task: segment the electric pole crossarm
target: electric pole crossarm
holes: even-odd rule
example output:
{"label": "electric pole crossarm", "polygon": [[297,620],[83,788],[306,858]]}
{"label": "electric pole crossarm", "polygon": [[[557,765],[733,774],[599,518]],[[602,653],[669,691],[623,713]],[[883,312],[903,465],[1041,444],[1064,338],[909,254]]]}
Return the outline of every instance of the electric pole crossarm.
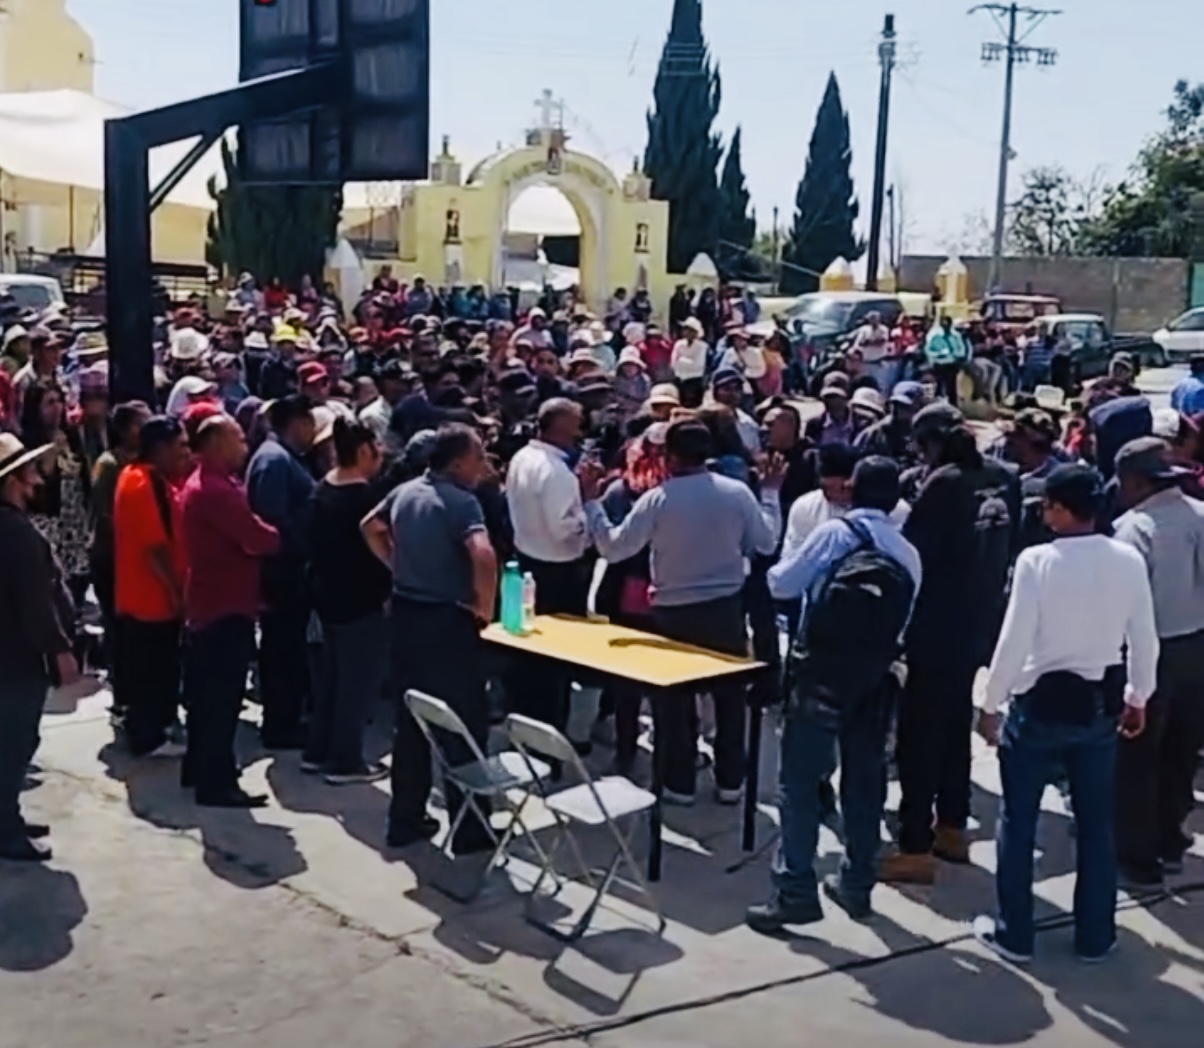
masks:
{"label": "electric pole crossarm", "polygon": [[[1007,213],[1007,192],[1009,167],[1012,156],[1011,144],[1015,69],[1017,65],[1027,63],[1035,57],[1038,66],[1051,67],[1057,62],[1057,51],[1050,48],[1034,48],[1022,43],[1048,17],[1061,14],[1061,10],[1030,7],[1017,4],[983,3],[971,8],[969,14],[988,11],[1007,38],[1002,42],[990,42],[983,45],[982,57],[985,63],[1005,59],[1005,89],[992,255],[988,285],[990,291],[998,290],[1001,272]],[[1021,15],[1029,21],[1022,36],[1019,32]]]}

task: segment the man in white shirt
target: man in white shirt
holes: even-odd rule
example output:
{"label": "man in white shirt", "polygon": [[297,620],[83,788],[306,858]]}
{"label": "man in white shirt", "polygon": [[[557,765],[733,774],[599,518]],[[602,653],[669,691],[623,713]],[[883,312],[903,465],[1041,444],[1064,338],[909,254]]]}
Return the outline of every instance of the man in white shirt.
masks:
{"label": "man in white shirt", "polygon": [[[816,452],[818,463],[819,488],[797,499],[790,509],[783,542],[782,559],[786,560],[796,550],[804,544],[814,530],[827,521],[845,516],[851,507],[851,481],[859,455],[846,444],[822,445]],[[889,516],[891,522],[901,527],[910,511],[908,503],[901,498]]]}
{"label": "man in white shirt", "polygon": [[[1103,497],[1100,476],[1082,463],[1055,467],[1046,480],[1044,516],[1056,540],[1024,550],[1016,562],[1009,603],[990,669],[978,731],[998,747],[1003,797],[997,831],[997,918],[980,917],[973,923],[976,939],[1012,963],[1027,963],[1033,954],[1033,860],[1037,820],[1045,787],[1060,767],[1067,771],[1077,832],[1077,882],[1074,895],[1075,949],[1085,961],[1101,961],[1116,945],[1117,860],[1113,830],[1118,730],[1126,738],[1136,738],[1145,728],[1145,706],[1155,690],[1159,646],[1147,569],[1140,555],[1128,545],[1094,533]],[[1010,697],[1012,704],[1001,733],[999,709]]]}
{"label": "man in white shirt", "polygon": [[895,361],[891,358],[893,352],[891,329],[881,322],[881,315],[877,312],[872,312],[867,315],[864,323],[854,333],[852,347],[861,351],[866,366],[865,370],[877,380],[881,390],[889,391],[897,380]]}
{"label": "man in white shirt", "polygon": [[[586,557],[590,542],[579,482],[569,463],[582,437],[583,415],[580,404],[564,398],[551,398],[540,407],[537,422],[538,437],[519,450],[510,462],[506,479],[506,495],[520,567],[536,579],[536,614],[586,615],[593,560]],[[525,672],[514,697],[517,710],[563,729],[567,718],[567,679],[556,670],[535,662]]]}
{"label": "man in white shirt", "polygon": [[705,341],[702,324],[694,316],[682,321],[683,338],[674,344],[671,356],[670,366],[682,396],[683,404],[688,407],[698,407],[701,403],[705,387],[705,378],[709,344]]}

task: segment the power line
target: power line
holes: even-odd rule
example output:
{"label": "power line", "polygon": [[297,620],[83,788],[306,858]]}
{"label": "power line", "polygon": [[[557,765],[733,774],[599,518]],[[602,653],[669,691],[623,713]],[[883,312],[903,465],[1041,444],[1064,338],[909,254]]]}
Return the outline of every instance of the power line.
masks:
{"label": "power line", "polygon": [[971,14],[986,10],[1004,36],[1003,42],[993,40],[982,45],[982,60],[987,63],[1005,60],[1005,91],[992,256],[988,286],[993,291],[997,286],[1000,276],[1006,218],[1008,170],[1011,158],[1011,134],[1015,69],[1018,64],[1028,64],[1035,61],[1038,66],[1049,68],[1056,64],[1058,53],[1055,49],[1028,46],[1025,42],[1048,17],[1061,14],[1061,10],[1026,7],[1013,2],[1008,5],[997,3],[980,4],[970,10]]}

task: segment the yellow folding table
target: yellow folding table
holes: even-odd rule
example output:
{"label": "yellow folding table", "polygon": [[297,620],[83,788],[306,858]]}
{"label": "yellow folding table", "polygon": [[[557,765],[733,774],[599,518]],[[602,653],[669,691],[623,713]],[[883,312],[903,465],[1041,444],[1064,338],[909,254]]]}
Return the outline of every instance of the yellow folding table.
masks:
{"label": "yellow folding table", "polygon": [[[664,692],[698,692],[717,679],[749,674],[764,668],[764,663],[714,652],[600,620],[561,616],[537,616],[530,631],[520,634],[509,633],[496,623],[484,630],[483,639],[502,648],[615,677],[642,686],[653,703]],[[655,881],[660,877],[662,845],[663,731],[654,731],[652,791],[656,798],[650,821],[649,879]],[[749,756],[744,813],[744,848],[751,851],[754,843],[760,718],[755,710],[750,722]]]}

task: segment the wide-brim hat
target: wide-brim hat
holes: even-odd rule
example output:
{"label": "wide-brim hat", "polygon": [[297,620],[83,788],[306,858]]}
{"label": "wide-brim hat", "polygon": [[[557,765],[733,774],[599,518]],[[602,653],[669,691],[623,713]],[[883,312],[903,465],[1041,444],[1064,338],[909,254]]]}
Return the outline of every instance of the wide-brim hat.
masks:
{"label": "wide-brim hat", "polygon": [[36,461],[52,449],[53,445],[47,444],[28,450],[16,435],[5,433],[0,433],[0,480],[12,473],[31,463]]}

